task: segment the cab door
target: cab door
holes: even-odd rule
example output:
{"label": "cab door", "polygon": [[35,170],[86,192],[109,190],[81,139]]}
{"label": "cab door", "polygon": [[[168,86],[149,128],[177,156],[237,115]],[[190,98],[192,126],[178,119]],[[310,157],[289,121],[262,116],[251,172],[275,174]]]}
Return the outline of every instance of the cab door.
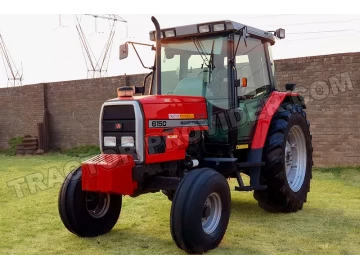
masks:
{"label": "cab door", "polygon": [[241,122],[237,134],[238,144],[245,144],[251,142],[256,125],[258,117],[263,107],[268,96],[273,89],[269,72],[267,54],[266,55],[267,44],[264,44],[261,40],[253,38],[247,38],[247,48],[243,43],[237,53],[235,63],[237,80],[243,81],[242,78],[246,78],[247,82],[246,86],[241,86],[237,88],[237,92],[239,108],[239,112],[241,116]]}

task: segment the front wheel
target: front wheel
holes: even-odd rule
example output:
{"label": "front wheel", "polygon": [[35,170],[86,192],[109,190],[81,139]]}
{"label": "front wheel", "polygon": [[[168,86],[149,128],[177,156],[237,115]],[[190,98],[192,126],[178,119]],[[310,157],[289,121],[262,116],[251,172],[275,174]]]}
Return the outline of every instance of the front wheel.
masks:
{"label": "front wheel", "polygon": [[114,195],[90,192],[83,191],[82,188],[81,179],[82,175],[81,168],[78,168],[70,173],[65,180],[60,191],[58,202],[59,213],[62,221],[66,228],[71,232],[82,237],[93,237],[107,233],[115,226],[120,214],[122,203],[122,199],[121,195]]}
{"label": "front wheel", "polygon": [[229,187],[225,177],[212,169],[206,168],[192,170],[185,175],[175,193],[172,204],[170,221],[172,238],[180,248],[189,253],[203,253],[218,246],[223,238],[229,222],[231,201]]}

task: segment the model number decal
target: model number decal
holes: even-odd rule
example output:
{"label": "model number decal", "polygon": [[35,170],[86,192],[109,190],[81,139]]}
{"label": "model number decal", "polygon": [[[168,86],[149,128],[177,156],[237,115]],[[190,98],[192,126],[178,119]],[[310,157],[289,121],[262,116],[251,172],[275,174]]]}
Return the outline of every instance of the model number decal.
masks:
{"label": "model number decal", "polygon": [[175,127],[188,126],[186,127],[193,126],[208,126],[208,123],[206,119],[198,119],[194,120],[149,120],[149,128],[154,128],[171,127]]}
{"label": "model number decal", "polygon": [[154,121],[150,121],[151,123],[151,127],[166,127],[167,125],[166,121],[161,120],[158,120]]}

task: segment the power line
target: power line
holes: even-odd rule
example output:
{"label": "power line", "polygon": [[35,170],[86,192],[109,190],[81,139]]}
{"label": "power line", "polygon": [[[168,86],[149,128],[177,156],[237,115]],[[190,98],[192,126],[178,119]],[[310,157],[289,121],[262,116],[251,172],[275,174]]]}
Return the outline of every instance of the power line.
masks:
{"label": "power line", "polygon": [[288,16],[290,14],[278,14],[276,15],[266,15],[260,16],[244,17],[240,19],[246,19],[259,18],[274,17]]}
{"label": "power line", "polygon": [[322,33],[327,33],[340,32],[344,32],[353,31],[353,29],[347,29],[343,30],[329,30],[321,31],[305,32],[299,32],[291,33],[287,33],[287,35],[305,34],[309,34]]}
{"label": "power line", "polygon": [[[359,21],[360,19],[360,18],[358,19],[345,20],[339,21],[326,21],[314,22],[302,23],[286,24],[282,24],[280,23],[272,25],[266,25],[266,27],[266,28],[276,26],[290,26],[307,25],[319,24],[336,23],[344,23],[348,22]],[[265,26],[265,25],[261,25],[264,26]]]}
{"label": "power line", "polygon": [[340,35],[332,36],[320,37],[310,38],[306,38],[296,39],[286,40],[286,42],[298,41],[307,40],[315,40],[320,39],[335,38],[339,38],[349,36],[356,36],[360,34],[359,31],[356,31],[356,34],[352,34]]}

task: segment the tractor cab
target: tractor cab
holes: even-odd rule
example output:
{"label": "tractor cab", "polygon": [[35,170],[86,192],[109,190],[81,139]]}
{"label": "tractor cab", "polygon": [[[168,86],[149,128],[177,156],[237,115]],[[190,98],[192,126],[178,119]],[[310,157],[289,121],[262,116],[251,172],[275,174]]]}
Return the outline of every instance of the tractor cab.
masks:
{"label": "tractor cab", "polygon": [[[264,97],[268,96],[276,88],[274,63],[272,58],[271,47],[275,42],[276,37],[281,39],[285,37],[285,30],[281,29],[271,32],[261,30],[231,21],[218,21],[214,22],[175,27],[160,30],[159,67],[154,72],[159,72],[160,82],[157,86],[157,76],[152,76],[151,87],[143,93],[154,95],[201,96],[206,98],[209,126],[210,131],[206,133],[206,141],[208,152],[228,152],[237,147],[249,147],[256,123],[256,115],[262,108],[264,104]],[[125,58],[128,54],[126,44],[121,46],[120,53],[120,59]],[[156,31],[151,31],[150,36],[150,41],[156,41]]]}

